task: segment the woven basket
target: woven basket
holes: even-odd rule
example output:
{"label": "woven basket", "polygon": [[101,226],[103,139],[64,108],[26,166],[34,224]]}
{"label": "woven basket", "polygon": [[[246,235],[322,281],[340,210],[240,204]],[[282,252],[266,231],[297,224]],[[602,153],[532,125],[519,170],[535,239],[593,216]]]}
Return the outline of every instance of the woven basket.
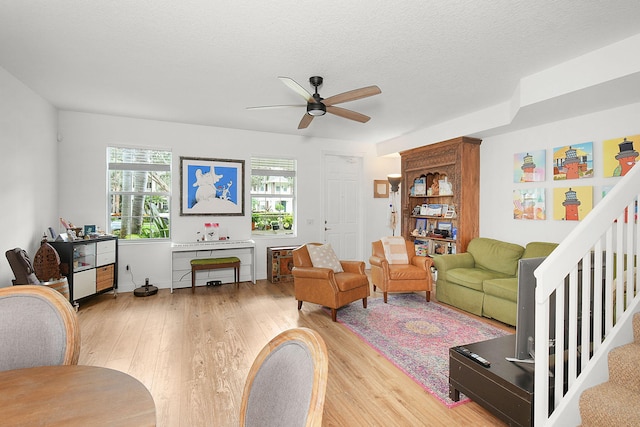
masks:
{"label": "woven basket", "polygon": [[69,301],[70,295],[68,283],[66,276],[60,279],[46,282],[42,282],[41,284],[55,290],[59,292]]}

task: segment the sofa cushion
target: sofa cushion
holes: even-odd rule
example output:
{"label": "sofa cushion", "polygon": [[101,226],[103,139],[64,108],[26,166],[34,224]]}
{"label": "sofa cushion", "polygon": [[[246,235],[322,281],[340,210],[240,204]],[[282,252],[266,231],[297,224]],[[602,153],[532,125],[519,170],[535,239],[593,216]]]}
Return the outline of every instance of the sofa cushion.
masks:
{"label": "sofa cushion", "polygon": [[518,261],[521,257],[524,251],[522,246],[515,244],[487,238],[475,238],[470,241],[466,252],[471,253],[475,261],[475,266],[483,269],[501,273],[505,276],[515,276],[517,272]]}
{"label": "sofa cushion", "polygon": [[490,279],[483,282],[485,295],[490,295],[513,302],[517,302],[518,284],[518,278],[500,278],[498,279]]}
{"label": "sofa cushion", "polygon": [[545,257],[549,255],[556,248],[558,244],[549,242],[531,242],[526,245],[522,258],[532,258]]}
{"label": "sofa cushion", "polygon": [[478,268],[457,268],[447,272],[447,280],[451,283],[455,284],[483,292],[483,281],[495,278],[502,278],[509,277],[508,275],[501,273]]}

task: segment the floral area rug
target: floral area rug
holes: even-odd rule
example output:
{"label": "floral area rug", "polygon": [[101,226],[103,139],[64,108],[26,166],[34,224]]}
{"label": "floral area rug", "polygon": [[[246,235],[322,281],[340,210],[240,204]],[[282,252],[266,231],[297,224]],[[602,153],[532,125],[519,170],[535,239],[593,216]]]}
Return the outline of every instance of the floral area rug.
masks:
{"label": "floral area rug", "polygon": [[361,304],[351,304],[339,310],[337,320],[348,328],[449,408],[470,401],[464,395],[458,403],[453,401],[448,397],[449,355],[449,348],[508,335],[509,333],[434,302],[426,302],[424,294],[409,293],[407,294],[390,294],[386,305],[381,298],[368,299],[368,309],[363,309]]}

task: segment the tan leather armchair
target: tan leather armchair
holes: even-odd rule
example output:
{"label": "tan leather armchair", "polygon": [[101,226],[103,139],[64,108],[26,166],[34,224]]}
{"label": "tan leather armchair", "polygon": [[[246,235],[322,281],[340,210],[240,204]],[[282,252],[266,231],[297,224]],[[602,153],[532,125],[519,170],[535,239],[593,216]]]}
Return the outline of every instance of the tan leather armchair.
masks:
{"label": "tan leather armchair", "polygon": [[426,291],[426,302],[430,301],[430,293],[432,290],[432,277],[430,268],[434,261],[429,257],[416,256],[413,242],[409,241],[405,241],[407,254],[409,260],[408,264],[390,264],[385,257],[382,241],[379,240],[372,243],[372,255],[369,260],[371,267],[371,278],[374,292],[378,286],[383,293],[384,302],[387,303],[387,296],[388,292],[403,292]]}
{"label": "tan leather armchair", "polygon": [[[364,308],[367,308],[367,298],[370,294],[368,278],[365,273],[365,263],[361,261],[340,261],[344,272],[336,273],[331,268],[317,268],[313,266],[307,247],[303,245],[292,252],[294,265],[293,269],[295,297],[298,302],[298,310],[301,309],[303,301],[319,304],[331,308],[332,321],[336,322],[337,309],[358,299],[362,299]],[[309,243],[309,245],[321,245],[318,243]]]}

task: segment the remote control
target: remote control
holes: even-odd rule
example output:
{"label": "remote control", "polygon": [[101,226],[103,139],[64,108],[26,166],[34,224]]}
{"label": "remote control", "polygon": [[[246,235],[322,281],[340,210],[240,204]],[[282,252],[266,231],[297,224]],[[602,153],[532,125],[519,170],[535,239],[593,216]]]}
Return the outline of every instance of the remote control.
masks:
{"label": "remote control", "polygon": [[465,356],[475,361],[483,366],[487,368],[491,366],[490,362],[485,359],[477,354],[470,351],[470,350],[463,346],[458,346],[460,347],[456,347],[456,351]]}

